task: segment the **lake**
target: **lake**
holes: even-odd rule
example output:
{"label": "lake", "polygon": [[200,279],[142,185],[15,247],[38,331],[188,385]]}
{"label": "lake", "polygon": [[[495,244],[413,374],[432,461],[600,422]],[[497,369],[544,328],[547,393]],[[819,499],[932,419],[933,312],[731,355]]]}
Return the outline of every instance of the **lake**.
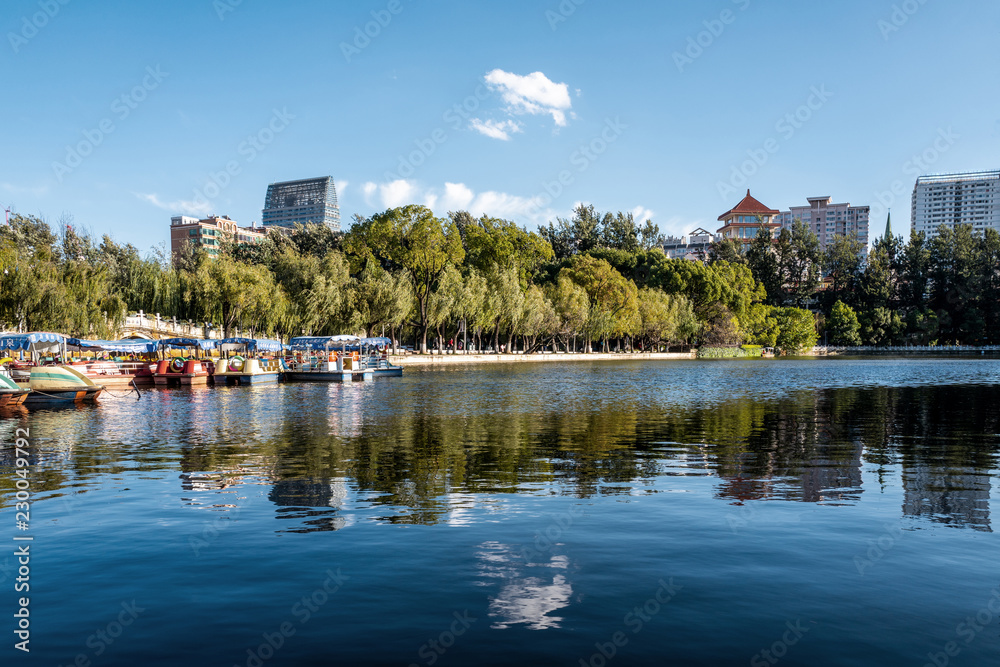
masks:
{"label": "lake", "polygon": [[[30,535],[30,657],[15,649],[10,619],[2,659],[56,665],[549,665],[986,665],[1000,656],[1000,542],[992,528],[1000,446],[1000,361],[976,359],[837,359],[543,363],[407,369],[404,377],[361,383],[144,390],[141,398],[106,398],[101,405],[12,415],[0,419],[4,448],[0,461],[1,521],[8,545],[0,554],[4,618],[18,610],[16,536]],[[31,522],[26,534],[15,529],[15,437],[18,428],[30,430]]]}

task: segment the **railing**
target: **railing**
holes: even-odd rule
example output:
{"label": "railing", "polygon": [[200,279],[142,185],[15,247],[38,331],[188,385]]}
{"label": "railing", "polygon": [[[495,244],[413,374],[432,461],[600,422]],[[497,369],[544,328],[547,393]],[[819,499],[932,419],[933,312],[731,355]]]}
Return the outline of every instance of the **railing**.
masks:
{"label": "railing", "polygon": [[[173,334],[178,337],[191,337],[209,339],[223,339],[223,331],[207,323],[179,322],[174,318],[163,318],[158,315],[151,317],[141,311],[136,315],[125,316],[123,329],[142,329],[159,333],[166,333]],[[230,332],[232,336],[240,336],[241,332],[237,328]]]}

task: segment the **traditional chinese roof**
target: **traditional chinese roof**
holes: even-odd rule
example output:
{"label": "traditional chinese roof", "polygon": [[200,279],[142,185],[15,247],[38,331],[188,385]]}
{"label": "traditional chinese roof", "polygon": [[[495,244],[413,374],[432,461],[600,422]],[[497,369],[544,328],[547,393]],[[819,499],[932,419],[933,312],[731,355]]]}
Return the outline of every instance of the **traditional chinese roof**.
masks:
{"label": "traditional chinese roof", "polygon": [[780,211],[770,209],[750,195],[750,190],[748,189],[746,197],[735,207],[718,217],[719,222],[733,215],[778,215]]}

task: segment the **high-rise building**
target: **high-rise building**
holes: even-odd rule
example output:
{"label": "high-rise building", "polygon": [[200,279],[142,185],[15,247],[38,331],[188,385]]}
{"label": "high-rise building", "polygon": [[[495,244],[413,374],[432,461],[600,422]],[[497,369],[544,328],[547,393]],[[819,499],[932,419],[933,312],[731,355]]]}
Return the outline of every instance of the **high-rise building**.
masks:
{"label": "high-rise building", "polygon": [[324,224],[336,231],[340,231],[340,216],[335,185],[331,176],[276,183],[268,185],[261,223],[266,227],[280,227],[291,228],[295,223],[308,224]]}
{"label": "high-rise building", "polygon": [[834,204],[830,196],[807,198],[808,206],[791,207],[789,211],[781,212],[775,220],[783,227],[790,229],[796,219],[801,219],[817,236],[823,250],[832,242],[835,235],[848,236],[854,235],[867,250],[869,235],[869,222],[870,208],[866,206],[852,206],[848,203]]}
{"label": "high-rise building", "polygon": [[951,227],[960,224],[970,224],[976,232],[982,233],[985,228],[992,228],[1000,232],[1000,170],[992,171],[923,176],[917,179],[912,196],[911,211],[911,233],[922,232],[929,238],[935,237],[941,224]]}
{"label": "high-rise building", "polygon": [[719,237],[738,240],[745,244],[749,244],[757,234],[761,225],[765,225],[771,230],[772,236],[776,235],[779,226],[774,220],[780,211],[770,209],[751,196],[749,188],[746,197],[732,209],[719,216],[718,220],[723,222],[723,226],[717,231]]}
{"label": "high-rise building", "polygon": [[265,230],[258,228],[245,228],[241,227],[227,216],[211,216],[204,219],[200,219],[188,216],[176,216],[171,218],[171,251],[174,259],[186,243],[192,243],[205,248],[210,258],[218,257],[222,240],[228,235],[238,243],[256,243],[266,237]]}

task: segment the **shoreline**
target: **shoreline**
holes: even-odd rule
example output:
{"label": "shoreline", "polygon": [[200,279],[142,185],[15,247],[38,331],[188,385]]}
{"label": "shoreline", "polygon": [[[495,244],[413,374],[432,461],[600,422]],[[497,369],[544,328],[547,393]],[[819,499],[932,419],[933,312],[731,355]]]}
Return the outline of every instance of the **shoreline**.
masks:
{"label": "shoreline", "polygon": [[402,366],[420,366],[483,363],[513,363],[575,361],[648,360],[695,360],[695,351],[684,353],[563,353],[533,354],[429,354],[395,355],[389,357],[390,363]]}

